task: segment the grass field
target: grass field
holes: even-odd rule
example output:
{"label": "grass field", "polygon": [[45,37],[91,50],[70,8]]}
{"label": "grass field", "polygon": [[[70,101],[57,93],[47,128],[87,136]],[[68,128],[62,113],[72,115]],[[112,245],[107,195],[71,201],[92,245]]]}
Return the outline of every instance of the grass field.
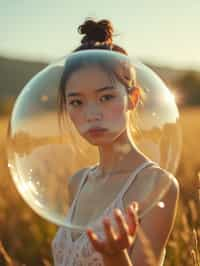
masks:
{"label": "grass field", "polygon": [[[24,202],[14,186],[8,171],[5,150],[5,142],[6,130],[8,121],[6,117],[1,117],[0,120],[0,242],[0,265],[26,265],[30,266],[41,265],[53,265],[51,251],[51,242],[57,229],[56,226],[43,220],[32,211]],[[165,266],[188,266],[192,265],[199,266],[200,262],[199,251],[200,247],[197,239],[200,238],[200,224],[199,219],[200,215],[200,204],[198,192],[198,174],[200,178],[200,143],[199,139],[200,133],[200,108],[188,108],[181,110],[181,123],[183,131],[183,149],[180,164],[176,176],[180,184],[181,190],[181,195],[175,226],[168,242]]]}

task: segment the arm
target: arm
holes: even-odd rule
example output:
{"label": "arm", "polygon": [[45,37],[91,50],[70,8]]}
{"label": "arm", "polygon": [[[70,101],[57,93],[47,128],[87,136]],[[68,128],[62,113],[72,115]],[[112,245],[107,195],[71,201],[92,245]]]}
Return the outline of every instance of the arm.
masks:
{"label": "arm", "polygon": [[[160,266],[160,261],[163,251],[166,246],[175,222],[175,218],[176,214],[178,201],[180,192],[179,185],[174,177],[171,187],[162,200],[165,204],[166,207],[163,209],[157,206],[154,207],[145,217],[140,224],[140,227],[137,234],[132,251],[130,255],[128,254],[127,250],[124,250],[117,255],[113,256],[103,256],[105,266]],[[149,261],[148,254],[152,254],[146,252],[147,248],[143,243],[147,243],[141,239],[143,238],[147,238],[153,253],[154,258]]]}
{"label": "arm", "polygon": [[[145,215],[145,219],[142,219],[141,224],[140,222],[140,227],[148,240],[154,254],[157,262],[161,262],[160,261],[163,251],[166,246],[173,228],[174,226],[180,192],[178,181],[173,177],[173,181],[171,187],[162,200],[166,206],[163,209],[158,206],[153,207],[150,212]],[[146,247],[145,249],[142,239],[142,234],[139,234],[139,230],[130,256],[134,266],[145,266],[150,265],[147,261]]]}

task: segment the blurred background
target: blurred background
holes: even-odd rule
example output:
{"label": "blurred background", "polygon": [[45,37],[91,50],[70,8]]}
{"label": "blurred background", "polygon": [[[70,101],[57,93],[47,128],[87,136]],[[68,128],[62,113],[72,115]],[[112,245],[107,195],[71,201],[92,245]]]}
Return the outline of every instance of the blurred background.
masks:
{"label": "blurred background", "polygon": [[0,150],[0,265],[53,265],[51,250],[51,242],[57,229],[55,225],[49,223],[36,215],[21,198],[15,188],[8,170],[5,151],[6,145],[5,140],[8,121],[15,100],[26,83],[38,72],[48,64],[69,53],[79,45],[82,37],[77,31],[77,27],[87,18],[91,17],[98,20],[103,19],[108,19],[112,21],[116,35],[113,41],[124,48],[130,56],[135,57],[152,68],[166,83],[174,95],[180,111],[180,118],[183,134],[183,148],[180,163],[176,175],[181,187],[181,194],[175,226],[168,242],[166,261],[164,265],[197,265],[198,258],[200,264],[199,245],[200,232],[199,213],[200,207],[199,203],[200,197],[200,143],[199,139],[200,133],[200,33],[199,29],[200,21],[200,1],[175,0],[161,1],[156,0],[148,1],[122,1],[117,3],[113,0],[108,1],[86,0],[81,2],[76,0],[68,2],[63,0],[57,1],[46,0],[24,1],[7,1],[0,0]]}

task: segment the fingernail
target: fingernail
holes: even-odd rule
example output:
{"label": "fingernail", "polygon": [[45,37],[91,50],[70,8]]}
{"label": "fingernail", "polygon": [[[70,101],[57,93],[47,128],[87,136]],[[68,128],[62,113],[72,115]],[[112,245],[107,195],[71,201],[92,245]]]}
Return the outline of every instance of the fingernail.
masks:
{"label": "fingernail", "polygon": [[139,207],[139,204],[137,202],[133,202],[133,206],[136,211],[138,211]]}
{"label": "fingernail", "polygon": [[115,211],[116,214],[118,215],[122,215],[122,213],[120,209],[116,208]]}

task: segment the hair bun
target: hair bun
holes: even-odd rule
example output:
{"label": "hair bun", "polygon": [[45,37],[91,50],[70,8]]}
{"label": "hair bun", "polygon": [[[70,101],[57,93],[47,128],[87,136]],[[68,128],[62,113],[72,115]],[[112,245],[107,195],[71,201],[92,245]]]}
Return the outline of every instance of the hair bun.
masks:
{"label": "hair bun", "polygon": [[82,44],[93,42],[103,42],[111,44],[112,42],[113,27],[110,21],[108,20],[101,20],[98,22],[95,21],[91,19],[87,19],[83,24],[78,27],[78,32],[81,34],[85,34],[81,41]]}

